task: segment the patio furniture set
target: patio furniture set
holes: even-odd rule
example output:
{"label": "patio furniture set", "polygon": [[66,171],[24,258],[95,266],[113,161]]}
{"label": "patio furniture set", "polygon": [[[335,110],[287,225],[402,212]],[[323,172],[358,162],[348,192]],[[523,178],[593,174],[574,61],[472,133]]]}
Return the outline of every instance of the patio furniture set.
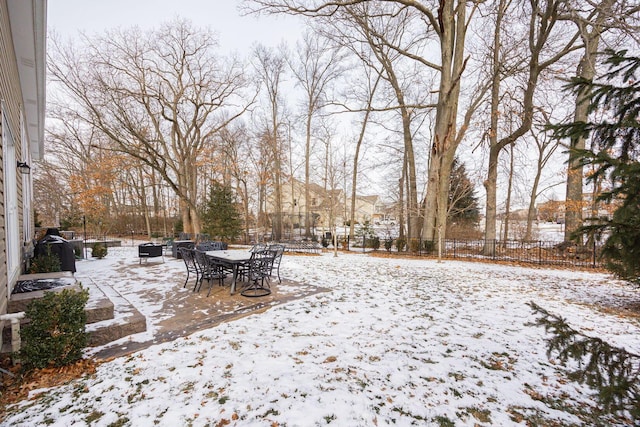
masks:
{"label": "patio furniture set", "polygon": [[282,256],[284,252],[284,246],[276,244],[268,245],[257,245],[248,250],[228,250],[217,242],[210,242],[203,244],[188,246],[180,246],[178,250],[187,270],[187,277],[183,286],[186,287],[192,274],[196,276],[193,292],[199,292],[203,281],[207,281],[209,285],[207,296],[209,296],[215,281],[222,287],[226,278],[231,276],[230,294],[235,294],[238,282],[243,282],[239,294],[249,297],[267,296],[271,293],[270,280],[273,275],[277,275],[279,282],[281,282],[279,269]]}

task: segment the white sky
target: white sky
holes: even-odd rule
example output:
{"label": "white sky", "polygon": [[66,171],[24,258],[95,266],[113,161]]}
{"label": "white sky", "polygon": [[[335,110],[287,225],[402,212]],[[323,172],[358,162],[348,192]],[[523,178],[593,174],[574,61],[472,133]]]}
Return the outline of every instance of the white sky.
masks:
{"label": "white sky", "polygon": [[88,0],[49,0],[48,5],[48,28],[55,31],[65,37],[72,37],[83,31],[89,33],[100,33],[107,29],[119,27],[129,27],[137,25],[144,29],[153,28],[178,16],[192,21],[196,26],[209,27],[217,33],[222,50],[236,51],[242,55],[248,54],[251,47],[256,41],[268,46],[275,46],[284,40],[293,45],[303,27],[296,18],[288,16],[241,16],[237,9],[239,1],[226,0],[222,1],[200,0],[110,0],[106,1]]}
{"label": "white sky", "polygon": [[[137,25],[144,29],[154,28],[177,17],[189,19],[194,25],[201,27],[210,27],[218,36],[222,52],[234,52],[245,58],[249,55],[253,45],[257,42],[267,46],[275,46],[285,40],[291,48],[305,27],[299,18],[281,15],[275,16],[242,16],[238,10],[239,0],[110,0],[106,1],[90,0],[49,0],[48,5],[48,28],[64,37],[74,37],[81,31],[91,34],[118,27],[129,27]],[[467,164],[467,171],[476,183],[476,195],[483,207],[485,193],[481,185],[485,173],[482,167],[484,160],[479,164],[474,164],[473,159],[478,157],[477,153],[467,154],[462,148],[460,154]],[[370,176],[360,181],[361,193],[372,193],[364,187],[371,184],[370,180],[377,181],[374,192],[384,194],[387,190],[386,175],[370,172]],[[553,190],[554,198],[564,199],[564,187],[560,186]],[[525,202],[517,198],[512,201],[512,206],[523,207]],[[474,170],[482,170],[480,177],[473,176]],[[548,197],[541,197],[538,201],[545,202]],[[528,197],[528,189],[523,195]],[[561,182],[555,178],[552,182]],[[500,186],[499,193],[504,192]],[[530,182],[525,185],[529,188]]]}

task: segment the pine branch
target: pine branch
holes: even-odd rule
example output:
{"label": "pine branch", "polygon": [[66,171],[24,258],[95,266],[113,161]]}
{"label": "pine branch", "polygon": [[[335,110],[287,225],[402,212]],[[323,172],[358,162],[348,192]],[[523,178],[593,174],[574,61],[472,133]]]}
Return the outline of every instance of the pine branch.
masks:
{"label": "pine branch", "polygon": [[571,328],[564,319],[547,311],[531,301],[529,305],[535,313],[540,315],[535,325],[544,327],[546,332],[552,335],[547,339],[548,345],[547,357],[556,356],[565,365],[571,360],[578,362],[578,367],[569,372],[568,376],[573,380],[586,385],[596,390],[598,400],[602,405],[605,412],[620,415],[629,415],[634,419],[640,418],[640,356],[610,345],[601,339],[587,336]]}

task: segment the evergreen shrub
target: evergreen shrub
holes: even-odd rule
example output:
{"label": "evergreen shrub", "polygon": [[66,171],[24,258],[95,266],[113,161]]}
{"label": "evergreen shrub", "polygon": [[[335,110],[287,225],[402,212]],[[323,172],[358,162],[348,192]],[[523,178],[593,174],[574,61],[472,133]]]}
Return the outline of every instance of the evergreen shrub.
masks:
{"label": "evergreen shrub", "polygon": [[61,263],[60,259],[57,254],[51,253],[51,248],[47,244],[46,249],[46,253],[38,255],[31,259],[29,270],[30,274],[38,273],[61,272]]}
{"label": "evergreen shrub", "polygon": [[65,289],[60,292],[45,292],[44,297],[30,302],[25,311],[26,316],[30,321],[21,328],[21,338],[23,342],[23,346],[19,353],[24,369],[29,370],[40,368],[65,366],[73,363],[81,359],[83,350],[87,343],[87,336],[85,332],[86,315],[85,308],[89,295],[86,289],[79,291]]}
{"label": "evergreen shrub", "polygon": [[423,249],[425,253],[430,254],[434,253],[436,249],[436,245],[434,241],[432,240],[425,240],[423,243]]}
{"label": "evergreen shrub", "polygon": [[102,243],[94,243],[92,247],[92,256],[97,258],[100,259],[104,258],[107,254],[108,250],[106,245]]}
{"label": "evergreen shrub", "polygon": [[374,236],[369,239],[368,242],[369,247],[375,250],[378,250],[380,247],[380,240],[378,236]]}

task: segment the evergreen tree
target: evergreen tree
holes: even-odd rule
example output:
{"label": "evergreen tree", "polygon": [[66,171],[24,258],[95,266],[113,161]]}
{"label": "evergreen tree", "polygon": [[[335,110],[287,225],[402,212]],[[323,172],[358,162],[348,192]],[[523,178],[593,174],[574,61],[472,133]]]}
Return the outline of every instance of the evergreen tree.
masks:
{"label": "evergreen tree", "polygon": [[456,158],[454,160],[450,178],[448,221],[454,224],[464,226],[475,226],[479,223],[480,214],[477,197],[475,195],[475,189],[473,184],[468,177],[464,164]]}
{"label": "evergreen tree", "polygon": [[591,165],[594,173],[587,177],[587,182],[608,182],[608,189],[598,195],[597,200],[608,204],[615,202],[617,207],[611,217],[589,218],[587,224],[576,232],[606,238],[601,254],[608,268],[619,277],[640,285],[640,207],[640,116],[640,82],[636,78],[640,65],[640,58],[628,56],[626,51],[607,51],[605,63],[608,67],[607,72],[597,81],[574,79],[570,85],[574,92],[588,92],[590,118],[589,122],[577,122],[552,127],[555,136],[561,138],[580,135],[591,138],[591,149],[575,151],[583,165]]}
{"label": "evergreen tree", "polygon": [[241,233],[241,222],[240,215],[236,207],[233,191],[228,187],[224,186],[217,182],[213,182],[210,188],[208,200],[203,208],[202,217],[202,230],[207,234],[222,240],[232,240],[237,238]]}

